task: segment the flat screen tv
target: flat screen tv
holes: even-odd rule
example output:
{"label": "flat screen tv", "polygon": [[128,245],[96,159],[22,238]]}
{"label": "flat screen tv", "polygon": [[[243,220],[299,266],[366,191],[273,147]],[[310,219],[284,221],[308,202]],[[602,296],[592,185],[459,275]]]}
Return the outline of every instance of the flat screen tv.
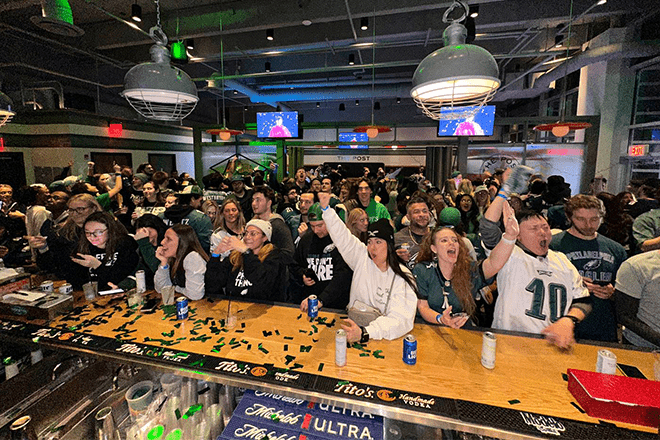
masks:
{"label": "flat screen tv", "polygon": [[257,137],[262,138],[298,138],[298,112],[257,112]]}
{"label": "flat screen tv", "polygon": [[[495,111],[495,106],[484,106],[472,117],[468,118],[439,120],[438,136],[492,136],[493,132]],[[446,111],[442,108],[441,112]],[[448,113],[451,110],[447,108]]]}
{"label": "flat screen tv", "polygon": [[363,142],[368,142],[368,137],[366,132],[342,132],[338,134],[338,149],[368,149],[368,144],[360,144]]}

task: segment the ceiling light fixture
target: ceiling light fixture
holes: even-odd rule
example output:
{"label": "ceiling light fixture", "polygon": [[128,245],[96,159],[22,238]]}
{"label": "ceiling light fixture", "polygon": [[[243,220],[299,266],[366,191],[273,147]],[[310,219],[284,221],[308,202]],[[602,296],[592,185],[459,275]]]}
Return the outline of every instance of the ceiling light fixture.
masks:
{"label": "ceiling light fixture", "polygon": [[265,62],[265,72],[271,72],[271,63],[269,62]]}
{"label": "ceiling light fixture", "polygon": [[[224,60],[224,47],[222,34],[223,28],[222,20],[220,20],[220,32],[221,54],[221,72],[222,76],[221,80],[222,102],[222,107],[223,123],[221,128],[217,129],[208,129],[207,132],[213,135],[218,135],[222,141],[226,141],[230,140],[231,136],[235,136],[244,133],[240,130],[235,130],[227,128],[226,121],[225,91]],[[247,107],[244,107],[244,111],[247,111]],[[218,122],[219,124],[219,116],[217,116]],[[234,90],[235,94],[238,91]],[[217,105],[217,99],[216,101],[216,107]]]}
{"label": "ceiling light fixture", "polygon": [[359,106],[359,101],[357,98],[355,101],[355,105],[358,106]]}
{"label": "ceiling light fixture", "polygon": [[[566,99],[567,91],[568,63],[565,64],[562,92],[562,95],[560,99],[560,120],[555,123],[538,125],[534,127],[534,130],[539,131],[550,131],[555,136],[560,138],[565,136],[572,130],[585,129],[590,127],[593,125],[587,122],[565,122]],[[571,33],[572,29],[573,15],[573,0],[571,0],[570,6],[569,21],[566,42],[566,59],[569,59]]]}
{"label": "ceiling light fixture", "polygon": [[68,0],[41,0],[41,7],[42,15],[29,17],[34,25],[52,33],[70,37],[78,37],[84,35],[84,30],[74,24],[72,10]]}
{"label": "ceiling light fixture", "polygon": [[137,22],[141,22],[142,20],[142,10],[141,6],[137,4],[137,0],[131,7],[131,17],[133,21]]}
{"label": "ceiling light fixture", "polygon": [[339,107],[339,111],[345,111],[345,105],[344,103],[340,103]]}
{"label": "ceiling light fixture", "polygon": [[479,14],[479,5],[475,5],[471,7],[470,17],[473,18],[477,18]]}
{"label": "ceiling light fixture", "polygon": [[401,103],[401,98],[399,97],[396,98],[396,103],[399,104]]}
{"label": "ceiling light fixture", "polygon": [[150,49],[152,61],[136,65],[127,72],[124,81],[124,90],[121,94],[137,112],[146,118],[164,121],[172,121],[181,120],[189,115],[194,109],[199,100],[196,87],[190,76],[180,69],[170,64],[170,54],[166,47],[168,39],[161,27],[160,14],[160,0],[156,0],[157,14],[157,25],[150,29],[150,35],[155,44]]}
{"label": "ceiling light fixture", "polygon": [[320,102],[316,102],[316,108],[320,108]]}
{"label": "ceiling light fixture", "polygon": [[360,29],[364,31],[368,30],[368,17],[363,17],[361,20],[361,24]]}
{"label": "ceiling light fixture", "polygon": [[373,15],[372,38],[372,85],[371,101],[372,105],[371,114],[371,124],[357,127],[352,130],[355,132],[366,132],[369,139],[375,138],[379,133],[391,131],[390,127],[375,125],[374,110],[380,110],[380,102],[374,102],[375,92],[375,51],[376,47],[375,42],[375,7],[374,9]]}
{"label": "ceiling light fixture", "polygon": [[13,104],[12,100],[4,93],[0,92],[0,127],[11,121],[14,115],[15,117],[15,112],[12,110]]}
{"label": "ceiling light fixture", "polygon": [[349,54],[348,60],[348,64],[350,65],[354,65],[355,63],[355,55],[353,54]]}
{"label": "ceiling light fixture", "polygon": [[194,50],[195,46],[194,45],[194,39],[187,39],[186,42],[186,46],[188,50]]}
{"label": "ceiling light fixture", "polygon": [[271,28],[266,30],[266,39],[269,41],[273,41],[274,39],[274,29]]}
{"label": "ceiling light fixture", "polygon": [[[469,16],[469,8],[464,1],[455,0],[443,16],[443,22],[451,24],[443,32],[444,46],[428,56],[419,64],[413,76],[411,96],[426,116],[436,120],[472,116],[487,102],[491,100],[500,85],[499,70],[494,58],[488,51],[476,45],[466,44],[467,30],[460,22]],[[464,12],[458,19],[449,20],[449,14],[456,8],[463,8]]]}
{"label": "ceiling light fixture", "polygon": [[554,47],[556,48],[560,48],[563,44],[564,36],[562,35],[556,35],[555,38],[555,42]]}

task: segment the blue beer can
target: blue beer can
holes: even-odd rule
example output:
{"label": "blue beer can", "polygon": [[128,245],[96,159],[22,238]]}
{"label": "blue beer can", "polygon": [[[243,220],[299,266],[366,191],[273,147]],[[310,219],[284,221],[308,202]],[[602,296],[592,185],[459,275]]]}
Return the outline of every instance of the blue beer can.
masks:
{"label": "blue beer can", "polygon": [[316,295],[310,295],[308,298],[308,307],[307,309],[308,317],[312,320],[318,317],[318,299]]}
{"label": "blue beer can", "polygon": [[415,365],[417,360],[417,342],[416,338],[411,334],[409,334],[404,337],[403,342],[403,360],[405,364],[411,365]]}
{"label": "blue beer can", "polygon": [[176,304],[177,319],[179,320],[183,320],[188,318],[188,299],[185,297],[181,297],[177,299]]}

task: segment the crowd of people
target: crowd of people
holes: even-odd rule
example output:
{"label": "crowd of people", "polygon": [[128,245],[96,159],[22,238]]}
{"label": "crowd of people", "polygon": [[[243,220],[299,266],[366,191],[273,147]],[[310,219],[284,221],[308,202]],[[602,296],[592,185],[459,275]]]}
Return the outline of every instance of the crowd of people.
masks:
{"label": "crowd of people", "polygon": [[632,181],[626,191],[616,194],[605,193],[606,179],[596,175],[587,194],[574,194],[561,176],[544,177],[524,165],[466,178],[458,170],[438,189],[421,172],[405,177],[365,168],[363,177],[347,178],[341,170],[322,166],[310,171],[300,167],[291,178],[277,179],[275,166],[245,174],[236,173],[233,161],[225,174],[213,172],[200,185],[186,173],[169,175],[146,163],[135,169],[114,165],[112,173],[95,173],[95,163],[89,163],[86,176],[67,176],[67,171],[49,186],[38,184],[15,190],[8,184],[0,184],[0,255],[6,266],[24,266],[50,273],[80,289],[88,281],[98,281],[99,290],[134,288],[136,271],[144,270],[147,287],[159,292],[168,287],[194,301],[206,297],[234,297],[246,300],[289,302],[306,311],[309,296],[317,296],[320,308],[346,309],[349,317],[344,323],[349,342],[399,338],[411,330],[416,317],[428,323],[456,328],[492,328],[544,335],[561,348],[570,347],[574,338],[627,343],[655,349],[660,347],[660,245],[660,180]]}

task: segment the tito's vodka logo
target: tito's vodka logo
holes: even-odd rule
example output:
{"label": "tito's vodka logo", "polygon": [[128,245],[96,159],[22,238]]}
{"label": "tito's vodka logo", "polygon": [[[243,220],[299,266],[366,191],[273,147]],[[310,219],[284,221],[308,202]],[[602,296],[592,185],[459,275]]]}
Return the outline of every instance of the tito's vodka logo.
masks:
{"label": "tito's vodka logo", "polygon": [[275,416],[280,423],[291,425],[297,425],[301,421],[302,415],[300,414],[297,415],[293,413],[284,414],[284,411],[280,410],[275,411],[275,408],[270,407],[257,403],[256,403],[244,410],[246,415],[256,417],[261,417],[266,419],[273,420]]}
{"label": "tito's vodka logo", "polygon": [[528,426],[532,426],[542,433],[552,435],[560,436],[565,430],[565,426],[560,422],[551,417],[535,415],[523,412],[521,412],[522,419]]}

